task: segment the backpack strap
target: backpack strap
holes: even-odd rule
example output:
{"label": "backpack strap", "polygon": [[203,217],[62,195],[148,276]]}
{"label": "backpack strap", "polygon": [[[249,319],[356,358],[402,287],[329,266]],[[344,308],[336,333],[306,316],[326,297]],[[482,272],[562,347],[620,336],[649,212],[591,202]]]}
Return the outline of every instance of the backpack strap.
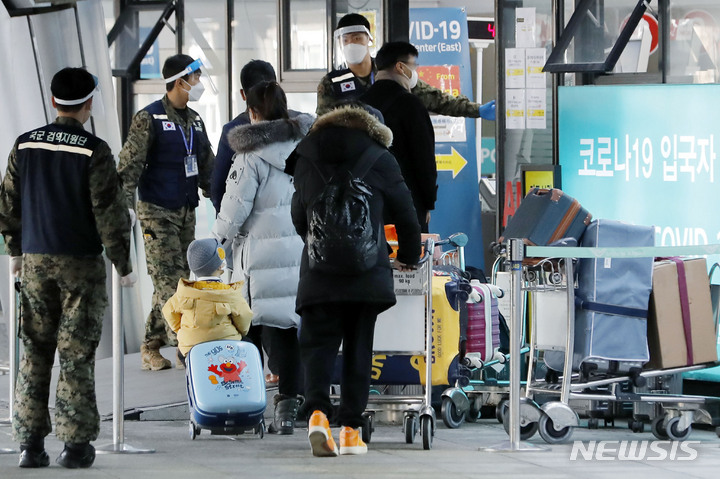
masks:
{"label": "backpack strap", "polygon": [[350,169],[351,174],[354,178],[363,179],[366,174],[367,174],[374,164],[387,150],[373,141],[365,150],[355,164],[351,171]]}
{"label": "backpack strap", "polygon": [[[373,141],[363,152],[356,162],[352,169],[348,170],[354,178],[362,179],[367,174],[374,164],[387,150]],[[306,157],[315,168],[325,184],[329,183],[336,174],[331,175],[330,178],[326,178],[321,169],[314,158],[310,156]],[[337,168],[336,173],[345,169],[352,160],[348,160],[340,164]]]}

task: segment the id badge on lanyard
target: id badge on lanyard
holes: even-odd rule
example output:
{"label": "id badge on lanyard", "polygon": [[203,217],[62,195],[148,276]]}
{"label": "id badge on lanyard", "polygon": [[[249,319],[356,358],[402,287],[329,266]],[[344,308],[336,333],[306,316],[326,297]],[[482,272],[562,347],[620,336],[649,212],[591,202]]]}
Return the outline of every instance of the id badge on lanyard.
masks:
{"label": "id badge on lanyard", "polygon": [[184,132],[181,125],[179,129],[181,133],[186,150],[187,155],[184,159],[185,173],[186,177],[197,176],[199,172],[198,167],[197,156],[192,153],[193,149],[194,133],[194,129],[191,124],[190,131],[190,140],[189,145]]}

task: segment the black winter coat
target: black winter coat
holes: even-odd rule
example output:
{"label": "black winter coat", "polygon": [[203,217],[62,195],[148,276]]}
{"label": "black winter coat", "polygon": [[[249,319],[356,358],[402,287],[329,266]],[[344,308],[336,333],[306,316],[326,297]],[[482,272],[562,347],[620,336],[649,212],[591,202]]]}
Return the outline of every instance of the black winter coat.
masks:
{"label": "black winter coat", "polygon": [[[292,219],[298,233],[305,241],[308,229],[308,210],[316,196],[324,189],[324,182],[308,158],[313,158],[323,171],[323,175],[330,178],[339,164],[360,156],[371,142],[377,142],[386,147],[392,142],[391,131],[363,109],[355,107],[344,107],[332,111],[318,118],[307,137],[302,140],[288,160],[286,171],[294,176],[295,191],[292,204]],[[380,235],[383,244],[378,245],[380,253],[376,265],[366,272],[354,275],[330,274],[308,269],[307,245],[303,250],[300,272],[296,311],[300,314],[303,308],[308,305],[342,302],[364,302],[378,304],[378,313],[396,304],[392,273],[384,235]],[[370,203],[372,225],[376,234],[383,226],[383,216],[384,208],[394,218],[399,240],[398,260],[407,264],[416,264],[419,260],[421,245],[420,231],[411,195],[403,179],[399,166],[391,153],[387,152],[378,159],[364,178],[373,193]]]}
{"label": "black winter coat", "polygon": [[361,100],[379,110],[384,116],[385,125],[391,129],[393,136],[393,144],[389,148],[399,164],[405,180],[412,194],[416,208],[425,212],[434,209],[437,192],[437,173],[435,157],[435,141],[433,127],[427,109],[418,98],[393,80],[384,79],[376,81],[362,97]]}

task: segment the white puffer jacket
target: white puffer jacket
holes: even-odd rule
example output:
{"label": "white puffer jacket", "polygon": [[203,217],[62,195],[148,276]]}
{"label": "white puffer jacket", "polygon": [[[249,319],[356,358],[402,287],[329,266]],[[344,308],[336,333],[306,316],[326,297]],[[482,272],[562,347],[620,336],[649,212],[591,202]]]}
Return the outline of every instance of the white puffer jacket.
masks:
{"label": "white puffer jacket", "polygon": [[243,293],[253,311],[253,324],[289,328],[299,325],[299,316],[294,312],[303,242],[296,232],[291,219],[291,202],[294,191],[292,177],[284,173],[285,161],[296,145],[307,133],[314,119],[311,115],[301,114],[292,119],[269,121],[235,127],[228,135],[230,145],[236,152],[226,184],[226,190],[213,231],[215,237],[228,243],[233,239],[233,281],[244,281]]}

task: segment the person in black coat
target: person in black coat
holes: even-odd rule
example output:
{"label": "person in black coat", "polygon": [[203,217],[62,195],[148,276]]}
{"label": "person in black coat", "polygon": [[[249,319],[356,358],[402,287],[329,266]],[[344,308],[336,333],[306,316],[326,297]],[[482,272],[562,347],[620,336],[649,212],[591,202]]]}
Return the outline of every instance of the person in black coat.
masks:
{"label": "person in black coat", "polygon": [[407,185],[411,191],[419,223],[423,232],[427,233],[430,219],[430,211],[434,209],[437,190],[437,172],[435,158],[435,143],[433,126],[426,108],[418,97],[409,92],[417,84],[418,77],[416,72],[418,52],[414,46],[405,42],[390,42],[384,44],[375,59],[378,70],[375,82],[361,98],[362,101],[378,109],[384,117],[385,123],[393,132],[393,143],[390,149],[399,164]]}
{"label": "person in black coat", "polygon": [[[393,277],[383,230],[383,213],[386,209],[395,220],[399,243],[396,268],[409,271],[418,263],[421,249],[420,233],[410,192],[403,179],[399,166],[391,153],[386,150],[362,179],[371,189],[370,214],[375,237],[379,237],[377,263],[366,272],[355,274],[332,274],[309,268],[307,243],[302,254],[296,309],[301,316],[300,345],[305,377],[306,402],[303,409],[311,414],[308,424],[310,441],[315,455],[334,456],[338,454],[327,420],[332,411],[329,393],[333,371],[341,341],[343,345],[343,365],[341,385],[341,400],[337,418],[342,428],[340,439],[340,454],[363,454],[367,449],[358,436],[357,428],[364,424],[362,416],[368,401],[374,328],[377,315],[395,304]],[[325,178],[331,177],[341,163],[358,158],[373,141],[386,148],[392,141],[392,132],[359,103],[335,109],[319,118],[288,160],[286,171],[294,175],[295,192],[292,204],[292,218],[298,234],[306,241],[311,206],[315,198],[323,191],[325,184],[313,161]]]}

